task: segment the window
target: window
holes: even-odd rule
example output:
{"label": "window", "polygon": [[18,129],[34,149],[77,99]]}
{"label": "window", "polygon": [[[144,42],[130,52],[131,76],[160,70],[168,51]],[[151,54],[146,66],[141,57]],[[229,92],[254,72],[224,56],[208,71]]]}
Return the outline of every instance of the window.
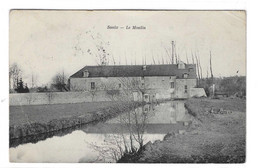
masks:
{"label": "window", "polygon": [[89,73],[86,69],[84,72],[83,70],[83,77],[89,77]]}
{"label": "window", "polygon": [[121,83],[119,83],[119,88],[121,88]]}
{"label": "window", "polygon": [[178,69],[185,69],[185,63],[181,61],[178,63]]}
{"label": "window", "polygon": [[91,82],[91,88],[92,90],[95,89],[95,82]]}
{"label": "window", "polygon": [[184,93],[187,93],[187,85],[185,85],[185,88]]}
{"label": "window", "polygon": [[174,88],[174,82],[170,82],[171,88]]}
{"label": "window", "polygon": [[193,68],[189,68],[189,72],[192,72],[193,70]]}
{"label": "window", "polygon": [[184,73],[183,76],[183,78],[188,78],[188,74],[186,73]]}

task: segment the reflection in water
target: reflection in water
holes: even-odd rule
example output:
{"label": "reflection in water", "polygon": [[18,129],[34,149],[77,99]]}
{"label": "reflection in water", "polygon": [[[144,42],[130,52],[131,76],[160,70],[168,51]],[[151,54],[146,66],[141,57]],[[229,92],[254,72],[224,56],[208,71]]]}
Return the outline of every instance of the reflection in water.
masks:
{"label": "reflection in water", "polygon": [[10,148],[10,161],[15,162],[114,162],[122,156],[126,152],[134,152],[137,150],[149,141],[162,140],[165,134],[169,132],[175,132],[177,133],[181,130],[186,130],[191,121],[191,116],[187,114],[184,106],[184,102],[180,101],[176,101],[172,102],[168,102],[157,105],[151,104],[140,107],[131,112],[124,113],[117,117],[107,121],[104,123],[99,123],[95,125],[89,125],[66,135],[61,137],[55,136],[39,142],[35,144],[27,143],[14,148]]}

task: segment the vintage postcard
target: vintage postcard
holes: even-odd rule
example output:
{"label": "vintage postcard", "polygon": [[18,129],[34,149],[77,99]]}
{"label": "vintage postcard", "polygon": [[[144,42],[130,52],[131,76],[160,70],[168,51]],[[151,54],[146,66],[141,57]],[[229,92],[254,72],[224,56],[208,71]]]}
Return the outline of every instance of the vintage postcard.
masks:
{"label": "vintage postcard", "polygon": [[10,29],[9,42],[10,46],[9,65],[9,143],[9,154],[10,162],[34,163],[244,163],[246,158],[246,11],[212,11],[106,10],[10,10]]}

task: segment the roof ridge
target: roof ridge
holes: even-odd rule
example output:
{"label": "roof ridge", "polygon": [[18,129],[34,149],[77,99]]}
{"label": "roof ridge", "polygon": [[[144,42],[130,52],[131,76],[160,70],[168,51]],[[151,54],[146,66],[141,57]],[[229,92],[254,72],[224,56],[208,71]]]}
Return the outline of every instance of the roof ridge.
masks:
{"label": "roof ridge", "polygon": [[[191,66],[195,68],[195,64],[186,64],[188,66],[184,69],[178,69],[178,68],[177,64],[159,64],[155,65],[116,65],[96,66],[85,66],[78,71],[69,77],[74,77],[79,78],[83,77],[83,73],[82,73],[84,70],[88,70],[90,74],[89,78],[90,77],[116,77],[129,76],[127,77],[134,76],[144,76],[142,75],[149,76],[180,76],[180,77],[185,73],[189,73],[191,78],[196,78],[196,76],[195,71],[188,71]],[[145,71],[143,70],[143,66],[147,67]]]}

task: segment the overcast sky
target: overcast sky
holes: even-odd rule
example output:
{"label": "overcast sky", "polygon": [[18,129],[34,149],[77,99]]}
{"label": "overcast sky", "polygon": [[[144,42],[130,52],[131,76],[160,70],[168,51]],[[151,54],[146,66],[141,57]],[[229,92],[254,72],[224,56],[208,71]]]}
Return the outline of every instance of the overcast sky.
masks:
{"label": "overcast sky", "polygon": [[[171,41],[176,41],[176,50],[181,60],[186,62],[186,53],[191,64],[191,52],[197,53],[200,57],[204,77],[206,76],[209,65],[209,52],[212,51],[212,56],[213,72],[215,76],[221,76],[246,75],[246,17],[244,12],[238,11],[140,11],[47,11],[20,11],[12,11],[10,14],[10,64],[17,63],[23,71],[23,79],[30,85],[31,74],[37,75],[39,86],[48,83],[55,74],[64,70],[66,74],[71,75],[86,65],[96,65],[98,61],[95,55],[99,53],[97,46],[103,46],[105,50],[109,55],[109,62],[113,65],[113,59],[118,64],[143,64],[145,59],[147,64],[153,64],[153,57],[157,63],[169,60],[168,54],[171,54]],[[126,26],[142,26],[146,28],[139,30],[126,29]],[[108,26],[118,26],[120,29],[107,29]]]}

